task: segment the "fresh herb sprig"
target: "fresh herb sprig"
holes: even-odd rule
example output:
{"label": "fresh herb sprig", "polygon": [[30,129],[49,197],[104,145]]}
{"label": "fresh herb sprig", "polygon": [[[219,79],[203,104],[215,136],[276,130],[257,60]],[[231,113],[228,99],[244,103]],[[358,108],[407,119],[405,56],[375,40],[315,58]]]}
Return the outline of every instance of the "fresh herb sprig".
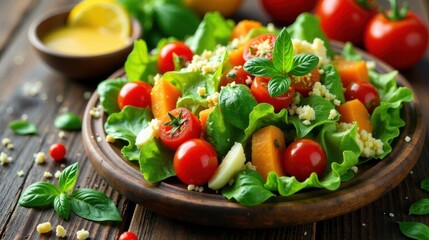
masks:
{"label": "fresh herb sprig", "polygon": [[317,56],[310,54],[299,54],[294,56],[293,46],[291,38],[285,27],[284,27],[278,35],[274,45],[272,61],[267,58],[259,57],[253,58],[247,61],[244,65],[245,71],[255,76],[267,77],[271,77],[268,83],[268,91],[271,97],[279,96],[286,92],[291,83],[291,79],[288,75],[304,76],[310,73],[319,63],[319,59]]}
{"label": "fresh herb sprig", "polygon": [[69,218],[70,211],[83,218],[92,221],[121,221],[122,219],[120,214],[112,200],[97,190],[83,188],[72,191],[77,180],[78,176],[78,163],[74,163],[63,170],[58,181],[58,186],[47,182],[37,182],[29,186],[23,193],[20,198],[18,203],[20,206],[33,208],[36,207],[47,207],[53,205],[55,212],[66,220]]}

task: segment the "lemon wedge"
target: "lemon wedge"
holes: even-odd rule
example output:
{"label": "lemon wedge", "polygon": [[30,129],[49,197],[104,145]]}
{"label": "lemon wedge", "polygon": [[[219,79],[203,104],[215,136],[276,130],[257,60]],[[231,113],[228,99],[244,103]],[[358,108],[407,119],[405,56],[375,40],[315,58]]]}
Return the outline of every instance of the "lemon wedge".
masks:
{"label": "lemon wedge", "polygon": [[120,3],[115,0],[84,0],[76,5],[71,11],[68,17],[68,22],[69,26],[74,27],[89,27],[98,29],[103,31],[107,31],[118,34],[123,37],[129,37],[131,32],[131,25],[130,16],[126,9]]}

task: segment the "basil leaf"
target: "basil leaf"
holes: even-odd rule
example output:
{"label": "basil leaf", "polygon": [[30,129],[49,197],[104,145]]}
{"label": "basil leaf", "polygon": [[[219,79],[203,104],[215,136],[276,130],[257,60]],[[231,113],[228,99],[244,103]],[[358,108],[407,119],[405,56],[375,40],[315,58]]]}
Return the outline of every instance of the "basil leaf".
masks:
{"label": "basil leaf", "polygon": [[252,75],[257,76],[266,76],[264,77],[276,75],[278,73],[276,69],[274,67],[273,62],[266,58],[261,58],[257,57],[259,58],[253,58],[247,61],[246,62],[243,67],[246,72]]}
{"label": "basil leaf", "polygon": [[424,179],[422,182],[421,180],[420,187],[420,188],[428,192],[429,192],[429,178]]}
{"label": "basil leaf", "polygon": [[410,238],[421,240],[429,239],[429,227],[426,225],[422,223],[418,222],[398,222],[400,229],[401,233]]}
{"label": "basil leaf", "polygon": [[70,202],[65,193],[61,193],[60,195],[56,196],[56,198],[54,200],[54,204],[53,204],[55,212],[66,220],[68,220],[70,209],[71,211],[71,206]]}
{"label": "basil leaf", "polygon": [[10,122],[9,121],[9,126],[15,134],[22,135],[34,135],[38,134],[38,131],[36,126],[32,123],[26,120],[15,120]]}
{"label": "basil leaf", "polygon": [[273,56],[273,64],[276,70],[280,72],[282,74],[286,74],[292,69],[293,63],[293,47],[292,43],[291,38],[286,29],[284,27],[278,35],[274,45]]}
{"label": "basil leaf", "polygon": [[90,189],[77,189],[70,195],[71,210],[77,215],[88,220],[95,221],[122,221],[121,217],[114,203],[106,196],[102,193],[98,191]]}
{"label": "basil leaf", "polygon": [[55,118],[54,123],[55,127],[62,130],[80,130],[82,125],[82,123],[78,115],[71,113],[67,112],[69,113],[64,113],[60,115]]}
{"label": "basil leaf", "polygon": [[50,183],[44,182],[36,182],[28,187],[22,194],[19,200],[18,205],[26,207],[42,207],[50,205],[54,200],[60,193],[60,190],[54,185]]}
{"label": "basil leaf", "polygon": [[268,90],[271,97],[276,97],[281,95],[285,93],[288,89],[290,85],[291,81],[291,79],[287,76],[273,76],[271,80],[268,83]]}
{"label": "basil leaf", "polygon": [[424,199],[421,199],[411,205],[409,210],[409,214],[413,214],[420,215],[428,214],[429,212],[429,199],[425,198],[422,198]]}
{"label": "basil leaf", "polygon": [[310,54],[298,54],[300,55],[296,55],[293,59],[293,67],[290,71],[289,73],[296,76],[304,76],[310,73],[317,66],[319,62],[319,58],[317,56]]}
{"label": "basil leaf", "polygon": [[58,180],[59,188],[63,193],[72,190],[75,184],[78,177],[78,163],[75,163],[65,168],[62,172]]}

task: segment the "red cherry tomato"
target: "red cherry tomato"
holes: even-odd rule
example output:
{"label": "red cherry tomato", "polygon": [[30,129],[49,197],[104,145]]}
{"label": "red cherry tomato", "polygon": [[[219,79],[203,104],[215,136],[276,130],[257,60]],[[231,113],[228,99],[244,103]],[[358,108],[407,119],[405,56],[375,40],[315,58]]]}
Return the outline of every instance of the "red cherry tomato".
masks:
{"label": "red cherry tomato", "polygon": [[291,87],[295,89],[295,91],[301,93],[304,97],[308,96],[309,92],[313,89],[313,87],[316,82],[320,82],[320,74],[318,68],[316,68],[310,73],[312,74],[300,77],[295,76],[291,76],[292,81],[291,83]]}
{"label": "red cherry tomato", "polygon": [[117,100],[118,105],[121,110],[126,106],[129,105],[136,107],[144,108],[145,107],[151,106],[151,97],[150,93],[152,89],[152,88],[148,83],[142,82],[128,82],[120,89]]}
{"label": "red cherry tomato", "polygon": [[174,54],[179,57],[181,67],[183,67],[186,63],[191,61],[193,57],[193,53],[192,51],[188,46],[181,42],[174,42],[167,44],[163,47],[162,48],[159,54],[158,61],[158,67],[161,73],[164,73],[169,71],[173,71],[175,70],[175,66],[173,58],[173,54]]}
{"label": "red cherry tomato", "polygon": [[52,158],[52,159],[56,161],[60,161],[64,159],[66,154],[66,149],[64,145],[60,143],[56,143],[56,144],[51,145],[49,149],[49,154]]}
{"label": "red cherry tomato", "polygon": [[288,107],[292,101],[294,97],[295,91],[295,89],[291,87],[283,94],[279,96],[275,97],[271,97],[269,94],[268,89],[268,84],[269,78],[261,77],[257,76],[253,81],[251,87],[251,91],[258,103],[263,103],[261,102],[268,103],[274,106],[274,111],[278,112],[282,109]]}
{"label": "red cherry tomato", "polygon": [[299,139],[293,142],[286,148],[284,156],[284,167],[287,175],[291,176],[295,176],[296,180],[303,181],[306,179],[314,172],[318,175],[319,178],[322,177],[326,167],[327,161],[326,153],[319,143],[313,140],[312,139],[304,139]]}
{"label": "red cherry tomato", "polygon": [[350,84],[349,84],[345,91],[344,95],[346,100],[349,101],[355,99],[357,99],[364,104],[367,109],[369,113],[372,113],[374,109],[380,105],[380,99],[379,94],[377,90],[371,83],[367,82],[354,82]]}
{"label": "red cherry tomato", "polygon": [[297,16],[304,12],[311,12],[315,6],[318,0],[261,0],[262,5],[264,9],[270,16],[274,21],[281,25],[288,25],[295,21]]}
{"label": "red cherry tomato", "polygon": [[119,240],[138,240],[137,236],[132,232],[123,232],[118,239]]}
{"label": "red cherry tomato", "polygon": [[320,0],[316,7],[316,14],[320,19],[321,28],[329,38],[344,42],[350,41],[355,45],[361,45],[363,42],[363,34],[367,24],[372,17],[377,13],[375,6],[371,3],[374,1],[369,1],[369,8],[366,8],[358,3],[356,0]]}
{"label": "red cherry tomato", "polygon": [[160,138],[163,143],[170,149],[175,150],[183,143],[188,140],[195,138],[200,138],[202,132],[202,128],[197,116],[191,113],[188,109],[180,107],[173,110],[169,112],[169,115],[165,116],[161,122],[160,127]]}
{"label": "red cherry tomato", "polygon": [[247,61],[252,58],[257,57],[264,57],[269,59],[272,60],[272,56],[275,40],[276,42],[276,35],[272,34],[263,34],[254,38],[249,41],[244,49],[243,54],[243,58],[246,62]]}
{"label": "red cherry tomato", "polygon": [[218,160],[215,149],[211,144],[204,140],[200,139],[191,139],[182,144],[177,150],[174,157],[173,163],[174,169],[178,178],[185,184],[193,184],[199,186],[206,184],[211,177],[214,173],[218,166]]}
{"label": "red cherry tomato", "polygon": [[253,76],[249,74],[244,70],[242,66],[236,66],[231,69],[224,72],[221,79],[219,84],[219,88],[228,84],[234,82],[237,84],[249,85],[248,82],[250,79],[250,84],[253,77]]}
{"label": "red cherry tomato", "polygon": [[428,28],[418,16],[409,11],[405,18],[398,20],[389,20],[382,14],[377,14],[368,24],[365,34],[364,44],[367,51],[373,55],[383,60],[396,69],[405,69],[410,67],[416,63],[423,55],[428,45]]}

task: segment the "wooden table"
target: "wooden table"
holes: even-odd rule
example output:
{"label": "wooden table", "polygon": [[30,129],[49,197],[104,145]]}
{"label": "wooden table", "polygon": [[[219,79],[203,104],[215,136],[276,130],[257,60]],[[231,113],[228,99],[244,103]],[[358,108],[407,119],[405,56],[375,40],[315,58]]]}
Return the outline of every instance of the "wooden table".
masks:
{"label": "wooden table", "polygon": [[[353,212],[328,220],[302,225],[271,229],[233,229],[202,226],[174,220],[151,211],[128,200],[106,184],[104,180],[96,174],[83,149],[80,132],[67,132],[64,140],[58,137],[59,130],[53,127],[53,118],[63,111],[75,112],[82,117],[89,96],[95,89],[95,84],[85,84],[70,80],[54,72],[44,65],[31,49],[27,36],[29,25],[37,17],[53,8],[78,2],[77,0],[21,0],[17,1],[3,0],[0,4],[0,138],[11,138],[14,147],[12,151],[1,145],[0,150],[15,159],[12,163],[0,167],[0,239],[56,239],[55,233],[40,236],[35,227],[40,223],[50,221],[54,227],[60,224],[68,230],[69,239],[74,239],[77,230],[84,228],[90,232],[91,239],[115,239],[124,231],[133,231],[142,239],[335,239],[406,239],[399,231],[397,221],[418,221],[429,225],[429,216],[414,216],[408,214],[408,208],[414,202],[422,198],[429,198],[429,193],[422,191],[419,187],[421,181],[429,176],[429,151],[425,147],[417,164],[402,183],[380,199],[369,205]],[[52,209],[46,210],[24,208],[16,205],[21,192],[32,183],[44,180],[43,175],[45,171],[54,172],[61,169],[60,165],[50,161],[43,165],[35,165],[33,154],[40,151],[47,153],[50,145],[55,142],[63,142],[68,150],[66,164],[79,162],[81,172],[76,186],[96,189],[103,192],[114,201],[123,217],[123,221],[119,223],[96,223],[84,220],[72,214],[68,222],[59,218]],[[422,60],[411,69],[401,72],[413,86],[423,108],[429,105],[429,49]],[[36,124],[40,132],[38,136],[16,136],[8,126],[9,122],[23,117]],[[256,0],[247,0],[238,14],[239,17],[256,17],[265,22],[269,20],[258,7]],[[410,0],[411,9],[419,13],[427,23],[429,18],[429,2],[422,0]],[[428,111],[423,110],[424,121],[429,132],[429,120]],[[28,89],[41,84],[39,92],[34,96]],[[17,176],[18,170],[23,170],[24,176]],[[427,145],[429,133],[424,141]],[[256,15],[249,14],[256,11]],[[57,182],[53,177],[52,182]]]}

